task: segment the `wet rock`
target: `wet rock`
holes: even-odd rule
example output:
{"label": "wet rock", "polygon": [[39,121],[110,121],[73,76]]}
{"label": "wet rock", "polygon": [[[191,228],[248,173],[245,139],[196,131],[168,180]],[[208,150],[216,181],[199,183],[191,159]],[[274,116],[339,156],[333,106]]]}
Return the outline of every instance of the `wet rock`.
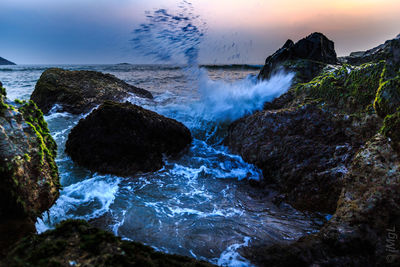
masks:
{"label": "wet rock", "polygon": [[356,117],[338,116],[322,109],[314,104],[306,104],[299,108],[291,108],[272,111],[260,111],[250,116],[238,120],[229,127],[228,135],[225,141],[232,151],[241,155],[245,161],[252,163],[262,169],[264,178],[264,184],[277,184],[281,192],[286,193],[286,200],[298,209],[314,211],[332,212],[336,209],[336,205],[342,186],[342,180],[348,169],[353,156],[366,139],[374,135],[379,128],[379,120],[376,116],[371,116],[367,119],[361,119]]}
{"label": "wet rock", "polygon": [[57,145],[50,134],[42,113],[33,102],[22,102],[12,103],[6,99],[6,93],[4,88],[0,87],[0,202],[0,219],[0,250],[26,233],[35,230],[34,223],[39,215],[50,207],[59,196],[59,181],[58,170],[55,161]]}
{"label": "wet rock", "polygon": [[399,248],[400,244],[398,237],[400,226],[400,177],[399,167],[400,161],[399,155],[393,150],[388,139],[379,133],[372,140],[368,142],[363,149],[358,152],[353,161],[350,169],[344,180],[344,187],[341,193],[336,212],[332,218],[321,230],[318,234],[306,236],[291,245],[275,245],[271,247],[261,247],[247,249],[246,253],[254,263],[265,266],[400,266]]}
{"label": "wet rock", "polygon": [[93,71],[70,71],[57,68],[52,68],[44,71],[37,83],[34,91],[31,96],[31,100],[33,100],[44,113],[48,113],[54,105],[59,104],[62,110],[74,114],[78,114],[90,111],[93,108],[107,100],[112,100],[117,101],[133,95],[148,98],[152,98],[152,94],[147,91],[128,84],[112,75]]}
{"label": "wet rock", "polygon": [[66,151],[75,162],[92,170],[102,173],[108,173],[125,176],[132,175],[140,171],[144,172],[157,170],[161,168],[163,164],[162,158],[163,154],[170,155],[176,155],[191,143],[191,133],[182,123],[129,103],[121,103],[106,101],[97,109],[84,119],[80,120],[78,124],[70,133],[66,144]]}
{"label": "wet rock", "polygon": [[267,58],[265,64],[260,73],[259,78],[264,79],[268,79],[273,73],[282,69],[286,71],[291,71],[296,73],[296,81],[306,82],[310,80],[321,71],[326,64],[337,64],[337,57],[334,48],[334,43],[322,34],[320,33],[314,33],[294,44],[293,41],[289,40],[285,43],[283,47]]}
{"label": "wet rock", "polygon": [[209,263],[177,255],[171,255],[155,251],[153,248],[134,242],[125,241],[120,238],[102,230],[93,227],[83,221],[75,220],[68,220],[63,222],[54,229],[36,236],[29,237],[20,242],[8,256],[5,262],[6,266],[114,266],[215,266]]}

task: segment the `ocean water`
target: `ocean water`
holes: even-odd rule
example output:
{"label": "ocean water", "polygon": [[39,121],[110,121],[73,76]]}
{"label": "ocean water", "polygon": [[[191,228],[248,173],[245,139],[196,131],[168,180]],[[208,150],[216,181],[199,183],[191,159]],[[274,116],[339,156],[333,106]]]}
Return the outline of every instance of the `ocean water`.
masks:
{"label": "ocean water", "polygon": [[278,206],[270,201],[275,192],[262,190],[249,185],[248,179],[262,180],[261,171],[254,166],[244,162],[240,156],[231,154],[223,144],[229,122],[262,108],[264,101],[269,101],[285,92],[291,84],[292,74],[279,73],[268,81],[256,81],[258,70],[253,68],[188,68],[170,65],[62,65],[56,66],[34,65],[13,66],[0,66],[0,78],[10,99],[28,100],[40,75],[46,68],[53,67],[75,70],[93,70],[113,74],[131,84],[151,91],[155,97],[151,100],[133,97],[126,100],[180,121],[190,129],[194,138],[189,150],[179,159],[165,158],[165,166],[157,172],[141,174],[123,178],[111,175],[98,175],[74,164],[64,151],[69,132],[85,114],[79,116],[57,112],[57,107],[46,117],[52,135],[58,144],[57,164],[59,168],[62,188],[60,197],[52,208],[36,222],[37,232],[43,232],[64,219],[75,218],[89,220],[92,224],[112,232],[126,239],[142,242],[161,251],[190,256],[224,266],[250,266],[249,262],[240,253],[240,248],[252,244],[269,244],[289,242],[318,230],[321,224],[319,218],[298,211],[283,203]]}

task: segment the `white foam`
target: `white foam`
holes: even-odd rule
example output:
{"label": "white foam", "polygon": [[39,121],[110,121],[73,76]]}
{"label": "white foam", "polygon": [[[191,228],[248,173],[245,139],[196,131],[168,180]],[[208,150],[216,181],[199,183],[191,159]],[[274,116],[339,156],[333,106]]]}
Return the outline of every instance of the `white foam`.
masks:
{"label": "white foam", "polygon": [[243,243],[239,243],[233,244],[226,248],[221,254],[217,262],[218,266],[240,267],[244,267],[253,266],[250,262],[241,256],[237,251],[240,248],[248,245],[251,238],[249,237],[244,237]]}

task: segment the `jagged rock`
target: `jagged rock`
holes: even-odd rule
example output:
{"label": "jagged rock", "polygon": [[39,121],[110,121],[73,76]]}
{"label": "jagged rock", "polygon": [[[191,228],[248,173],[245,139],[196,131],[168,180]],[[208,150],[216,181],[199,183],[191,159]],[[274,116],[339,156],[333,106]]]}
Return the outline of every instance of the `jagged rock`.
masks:
{"label": "jagged rock", "polygon": [[392,148],[388,139],[378,133],[354,158],[351,169],[345,178],[344,186],[338,204],[337,210],[333,217],[321,230],[318,234],[310,235],[302,238],[296,242],[288,245],[275,245],[271,247],[246,248],[246,255],[250,257],[254,263],[264,266],[400,266],[399,248],[400,244],[398,237],[400,226],[400,174],[399,170],[400,162],[399,156]]}
{"label": "jagged rock", "polygon": [[94,171],[125,176],[134,174],[140,171],[155,171],[162,167],[162,156],[164,153],[168,155],[176,155],[188,145],[191,143],[191,133],[183,124],[172,119],[167,118],[156,113],[128,103],[121,103],[106,101],[97,109],[84,119],[80,120],[78,124],[70,133],[66,144],[66,151],[75,162]]}
{"label": "jagged rock", "polygon": [[374,103],[374,107],[377,113],[380,117],[384,118],[388,115],[395,113],[400,106],[400,72],[399,76],[381,83],[376,95],[376,98]]}
{"label": "jagged rock", "polygon": [[343,63],[346,63],[354,65],[360,65],[369,62],[376,62],[382,60],[387,60],[389,64],[393,64],[398,65],[400,64],[400,39],[398,35],[396,38],[391,40],[387,40],[385,43],[373,48],[366,51],[354,52],[349,55],[349,56],[338,59]]}
{"label": "jagged rock", "polygon": [[259,78],[263,79],[267,79],[275,72],[282,68],[286,71],[291,71],[296,73],[296,81],[306,82],[310,80],[321,71],[326,64],[337,64],[337,57],[334,48],[334,43],[322,34],[320,33],[313,33],[295,44],[290,39],[285,43],[283,47],[267,58],[264,66],[259,74]]}
{"label": "jagged rock", "polygon": [[211,264],[203,261],[199,261],[185,256],[173,255],[157,252],[152,248],[139,243],[126,241],[109,233],[91,226],[87,222],[76,220],[68,220],[63,222],[54,229],[41,234],[37,236],[32,236],[21,241],[8,256],[4,262],[6,266],[98,266],[171,266],[194,266],[198,267],[215,266]]}
{"label": "jagged rock", "polygon": [[90,111],[93,108],[107,100],[111,100],[118,101],[130,96],[134,95],[147,98],[152,98],[152,94],[148,91],[130,85],[110,74],[105,74],[93,71],[70,71],[57,68],[52,68],[44,71],[37,83],[34,91],[31,96],[31,100],[33,100],[44,113],[48,113],[55,104],[61,105],[62,110],[74,114],[78,114]]}
{"label": "jagged rock", "polygon": [[231,124],[225,141],[232,151],[241,155],[245,161],[252,163],[262,169],[264,178],[263,182],[277,184],[281,192],[286,193],[286,200],[297,208],[305,210],[331,212],[335,210],[337,201],[342,187],[342,181],[353,156],[359,147],[379,129],[379,119],[372,115],[362,121],[355,117],[337,116],[320,108],[314,104],[307,104],[299,108],[293,108],[270,111],[259,111],[250,116],[238,120]]}
{"label": "jagged rock", "polygon": [[59,181],[58,170],[55,161],[57,145],[51,137],[42,113],[33,102],[20,102],[13,104],[6,99],[6,93],[4,88],[0,87],[0,182],[0,218],[2,218],[0,225],[0,249],[15,240],[28,231],[34,231],[34,223],[39,215],[50,207],[58,197]]}
{"label": "jagged rock", "polygon": [[1,57],[0,58],[0,65],[17,65],[15,63],[5,59]]}

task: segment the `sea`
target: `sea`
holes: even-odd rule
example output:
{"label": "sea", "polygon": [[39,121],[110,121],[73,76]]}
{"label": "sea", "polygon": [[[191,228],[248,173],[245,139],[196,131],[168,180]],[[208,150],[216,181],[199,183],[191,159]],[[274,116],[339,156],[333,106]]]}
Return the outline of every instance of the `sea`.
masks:
{"label": "sea", "polygon": [[262,108],[265,101],[270,101],[287,91],[291,84],[293,75],[289,73],[278,73],[266,81],[257,80],[257,75],[261,66],[253,65],[192,67],[162,64],[154,65],[109,64],[105,65],[30,65],[0,66],[0,79],[7,91],[7,97],[12,100],[29,100],[41,73],[52,66],[70,70],[90,70],[110,73],[132,85],[148,90],[155,96],[150,100],[133,96],[124,100],[182,122],[190,129],[194,139],[188,151],[178,159],[165,158],[163,168],[155,172],[138,174],[130,177],[97,174],[77,165],[64,153],[66,139],[71,129],[88,114],[74,115],[59,111],[56,106],[45,117],[52,135],[58,146],[57,162],[62,186],[60,197],[54,205],[37,220],[36,229],[40,233],[52,228],[61,221],[67,219],[83,219],[124,239],[141,242],[159,251],[189,256],[223,266],[251,266],[250,262],[241,253],[241,248],[254,245],[265,245],[291,242],[305,235],[317,232],[323,222],[318,216],[297,211],[286,203],[274,204],[272,199],[276,192],[252,186],[249,180],[263,180],[261,171],[256,167],[243,161],[239,155],[232,154],[224,144],[229,123]]}

